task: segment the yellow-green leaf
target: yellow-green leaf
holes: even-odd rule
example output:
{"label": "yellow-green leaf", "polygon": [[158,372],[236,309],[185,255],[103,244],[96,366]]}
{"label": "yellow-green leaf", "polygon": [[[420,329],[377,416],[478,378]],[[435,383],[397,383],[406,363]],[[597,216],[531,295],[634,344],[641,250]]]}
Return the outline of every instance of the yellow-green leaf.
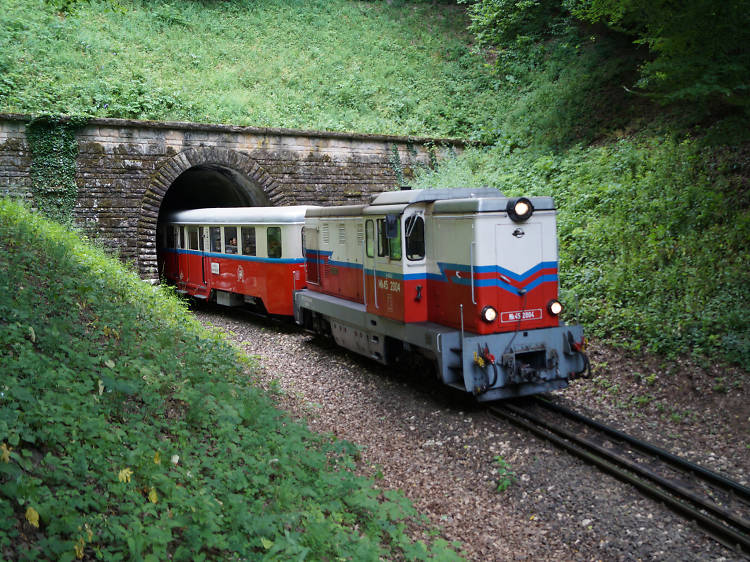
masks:
{"label": "yellow-green leaf", "polygon": [[77,542],[74,546],[75,555],[77,559],[82,559],[84,555],[85,542],[84,541],[83,537],[79,537]]}
{"label": "yellow-green leaf", "polygon": [[10,452],[12,451],[12,447],[9,447],[4,441],[0,446],[0,460],[5,463],[9,463],[10,459]]}
{"label": "yellow-green leaf", "polygon": [[129,468],[125,468],[121,470],[120,470],[118,474],[118,480],[121,482],[130,482],[131,477],[133,473],[133,471]]}
{"label": "yellow-green leaf", "polygon": [[264,537],[263,536],[260,540],[263,547],[267,550],[268,550],[273,546],[274,542]]}
{"label": "yellow-green leaf", "polygon": [[25,513],[25,517],[30,524],[36,528],[39,528],[39,513],[32,507],[28,507]]}
{"label": "yellow-green leaf", "polygon": [[152,487],[149,492],[148,497],[149,501],[152,503],[156,504],[158,501],[158,495],[154,487]]}

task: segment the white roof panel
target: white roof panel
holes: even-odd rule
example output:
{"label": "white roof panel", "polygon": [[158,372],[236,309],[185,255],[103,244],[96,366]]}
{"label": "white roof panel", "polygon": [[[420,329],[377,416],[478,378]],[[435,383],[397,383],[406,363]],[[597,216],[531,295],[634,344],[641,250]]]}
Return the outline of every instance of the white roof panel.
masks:
{"label": "white roof panel", "polygon": [[315,206],[287,206],[285,207],[239,207],[194,209],[174,212],[167,215],[165,222],[183,224],[246,224],[269,223],[275,224],[286,223],[303,223],[306,210],[316,208]]}
{"label": "white roof panel", "polygon": [[[449,200],[436,202],[433,209],[434,214],[461,213],[502,212],[506,212],[508,201],[515,198],[497,197],[489,198],[481,197],[483,198],[461,199]],[[529,197],[534,209],[539,211],[546,210],[554,210],[555,208],[552,197],[541,196],[543,197]]]}
{"label": "white roof panel", "polygon": [[503,195],[498,189],[484,187],[486,188],[448,188],[395,191],[384,192],[374,196],[371,201],[370,206],[381,205],[393,205],[402,204],[406,205],[419,202],[430,202],[439,200],[472,198],[483,197],[502,197]]}

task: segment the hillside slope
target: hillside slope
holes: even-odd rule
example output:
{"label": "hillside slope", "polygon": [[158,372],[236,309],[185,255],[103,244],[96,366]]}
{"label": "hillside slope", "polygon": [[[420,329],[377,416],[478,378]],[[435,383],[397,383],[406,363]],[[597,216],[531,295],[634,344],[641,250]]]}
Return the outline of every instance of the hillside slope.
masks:
{"label": "hillside slope", "polygon": [[354,475],[356,447],[325,436],[315,435],[274,408],[266,394],[254,385],[251,364],[218,333],[206,332],[175,298],[147,285],[120,264],[57,225],[45,221],[16,204],[0,199],[0,332],[0,552],[1,559],[206,559],[250,558],[291,559],[359,559],[455,557],[440,540],[430,548],[405,536],[405,525],[416,517],[413,507],[399,494],[374,490],[371,482]]}
{"label": "hillside slope", "polygon": [[480,57],[469,50],[465,12],[455,6],[417,2],[352,2],[345,0],[247,2],[239,0],[218,2],[154,2],[138,0],[62,2],[73,6],[67,13],[55,12],[54,4],[31,0],[0,0],[0,111],[28,113],[43,112],[146,119],[158,119],[327,130],[465,137],[467,130],[479,128],[481,115],[497,103],[487,81]]}

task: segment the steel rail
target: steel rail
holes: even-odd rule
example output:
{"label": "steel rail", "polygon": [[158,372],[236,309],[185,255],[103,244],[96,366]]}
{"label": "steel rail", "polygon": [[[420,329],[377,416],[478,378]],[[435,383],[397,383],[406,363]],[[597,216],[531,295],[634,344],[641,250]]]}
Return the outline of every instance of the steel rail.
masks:
{"label": "steel rail", "polygon": [[[604,448],[597,446],[599,450],[592,451],[589,447],[592,443],[560,428],[553,428],[529,413],[506,404],[500,407],[496,406],[488,408],[492,414],[507,420],[551,442],[557,446],[591,463],[615,477],[632,485],[645,494],[664,503],[675,511],[696,521],[714,539],[731,549],[735,549],[745,555],[750,555],[750,534],[729,527],[717,517],[707,514],[647,481],[648,477],[639,469],[635,469],[645,478],[640,478],[629,471],[618,466],[619,459]],[[668,482],[667,489],[672,492],[674,486]],[[570,435],[563,436],[566,432]]]}
{"label": "steel rail", "polygon": [[564,415],[569,418],[580,422],[600,431],[630,444],[684,470],[690,471],[719,486],[734,493],[745,500],[750,502],[750,488],[727,478],[720,474],[680,457],[660,448],[615,429],[567,408],[542,398],[535,397],[534,400],[536,404]]}
{"label": "steel rail", "polygon": [[593,452],[610,459],[625,468],[650,480],[682,498],[692,502],[719,518],[730,522],[745,534],[750,534],[750,522],[723,508],[686,488],[680,486],[649,469],[594,442],[563,428],[556,427],[514,406],[508,406],[516,415],[520,415],[567,439],[580,443]]}

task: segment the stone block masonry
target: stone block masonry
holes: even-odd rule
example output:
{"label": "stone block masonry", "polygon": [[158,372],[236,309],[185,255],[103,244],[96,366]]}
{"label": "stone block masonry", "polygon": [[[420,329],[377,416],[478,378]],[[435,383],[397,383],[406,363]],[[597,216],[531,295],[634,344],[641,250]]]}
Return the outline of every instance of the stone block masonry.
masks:
{"label": "stone block masonry", "polygon": [[[175,122],[154,122],[114,119],[92,119],[77,132],[78,153],[76,164],[77,199],[73,212],[74,222],[115,252],[124,260],[133,263],[145,279],[156,280],[158,276],[156,254],[156,225],[162,202],[168,190],[181,175],[192,170],[209,169],[218,170],[235,180],[246,201],[256,205],[284,205],[303,204],[336,205],[363,202],[373,193],[399,188],[400,183],[409,181],[418,167],[428,167],[451,153],[460,152],[466,144],[461,140],[293,130]],[[25,132],[31,116],[0,113],[0,195],[25,198],[33,205],[30,173],[32,160]]]}

